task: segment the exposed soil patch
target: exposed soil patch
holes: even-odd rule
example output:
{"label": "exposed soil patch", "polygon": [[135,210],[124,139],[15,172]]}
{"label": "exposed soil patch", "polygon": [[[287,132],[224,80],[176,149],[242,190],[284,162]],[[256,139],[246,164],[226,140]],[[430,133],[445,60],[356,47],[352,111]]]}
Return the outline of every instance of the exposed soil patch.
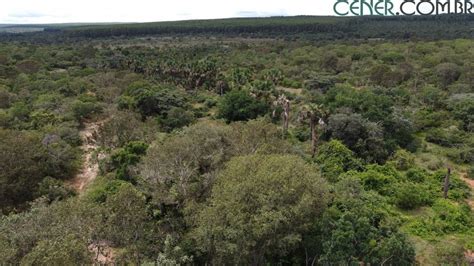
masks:
{"label": "exposed soil patch", "polygon": [[102,265],[114,265],[114,252],[113,250],[107,242],[103,241],[104,242],[94,243],[88,246],[89,251],[93,253],[94,255],[94,260],[95,264]]}
{"label": "exposed soil patch", "polygon": [[84,124],[84,129],[80,131],[80,136],[83,143],[81,147],[84,153],[83,164],[81,169],[79,173],[70,181],[68,185],[72,187],[75,191],[79,193],[83,192],[88,185],[96,178],[99,172],[98,155],[98,150],[99,146],[97,143],[97,138],[99,129],[103,122],[90,122]]}
{"label": "exposed soil patch", "polygon": [[468,177],[466,173],[463,173],[461,179],[465,182],[466,182],[469,187],[471,188],[472,194],[473,195],[468,201],[469,205],[470,205],[472,210],[474,211],[474,180],[468,178]]}

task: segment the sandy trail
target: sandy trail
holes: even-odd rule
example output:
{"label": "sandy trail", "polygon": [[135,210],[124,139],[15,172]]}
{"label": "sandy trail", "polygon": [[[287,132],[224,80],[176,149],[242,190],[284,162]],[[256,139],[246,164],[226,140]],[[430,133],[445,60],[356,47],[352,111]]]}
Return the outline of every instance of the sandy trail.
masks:
{"label": "sandy trail", "polygon": [[[461,179],[471,188],[472,194],[471,198],[467,200],[468,203],[473,211],[474,211],[474,180],[470,179],[467,173],[461,173]],[[472,250],[467,250],[465,253],[466,259],[469,264],[470,265],[474,265],[474,251]]]}
{"label": "sandy trail", "polygon": [[90,122],[84,124],[84,129],[80,131],[80,137],[83,143],[81,147],[84,153],[83,163],[82,167],[80,171],[74,178],[70,180],[68,185],[73,188],[77,193],[82,193],[89,184],[98,176],[99,172],[99,166],[97,157],[97,153],[99,146],[97,143],[97,139],[98,133],[100,127],[103,122]]}
{"label": "sandy trail", "polygon": [[474,210],[474,180],[473,180],[469,178],[468,177],[467,173],[463,173],[460,175],[462,175],[461,179],[471,188],[473,196],[468,200],[469,205],[470,205],[472,210]]}

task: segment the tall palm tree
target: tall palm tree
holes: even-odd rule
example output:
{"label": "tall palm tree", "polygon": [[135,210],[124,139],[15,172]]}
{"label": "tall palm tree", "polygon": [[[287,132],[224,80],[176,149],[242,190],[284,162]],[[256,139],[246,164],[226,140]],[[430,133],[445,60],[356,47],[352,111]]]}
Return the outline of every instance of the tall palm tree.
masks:
{"label": "tall palm tree", "polygon": [[311,131],[311,138],[312,146],[311,153],[313,158],[315,157],[317,150],[318,141],[319,141],[318,127],[325,125],[324,121],[327,117],[327,113],[323,105],[313,104],[309,104],[302,107],[299,113],[299,121],[308,121],[310,125]]}
{"label": "tall palm tree", "polygon": [[[285,137],[288,131],[290,115],[291,103],[287,98],[285,95],[280,95],[280,97],[274,102],[274,106],[276,107],[281,106],[283,110],[282,114],[281,114],[283,122],[283,134]],[[273,113],[274,118],[276,115],[276,109]]]}

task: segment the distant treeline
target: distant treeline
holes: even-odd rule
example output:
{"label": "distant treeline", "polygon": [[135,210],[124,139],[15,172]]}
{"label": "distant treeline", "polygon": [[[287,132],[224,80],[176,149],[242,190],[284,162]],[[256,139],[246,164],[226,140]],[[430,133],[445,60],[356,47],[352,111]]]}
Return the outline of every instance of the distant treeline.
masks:
{"label": "distant treeline", "polygon": [[94,38],[125,37],[159,35],[169,36],[182,35],[196,35],[207,36],[211,35],[280,38],[300,38],[312,40],[328,40],[361,38],[362,39],[374,38],[397,39],[439,39],[474,38],[474,15],[439,15],[439,16],[385,17],[322,17],[308,16],[286,17],[256,18],[244,18],[209,20],[198,20],[186,21],[124,24],[85,26],[73,26],[69,27],[59,26],[46,27],[44,32],[1,36],[0,40],[21,38],[26,39],[31,38],[39,40],[43,39],[61,41],[80,38]]}

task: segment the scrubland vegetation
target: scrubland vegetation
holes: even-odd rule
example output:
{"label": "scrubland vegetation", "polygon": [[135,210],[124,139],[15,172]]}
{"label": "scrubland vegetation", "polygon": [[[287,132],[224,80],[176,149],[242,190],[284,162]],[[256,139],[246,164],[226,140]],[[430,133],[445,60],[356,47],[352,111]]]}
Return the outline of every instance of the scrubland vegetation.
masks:
{"label": "scrubland vegetation", "polygon": [[[323,30],[313,25],[296,38],[284,39],[285,33],[306,24],[304,20],[275,18],[258,25],[253,19],[238,26],[202,21],[186,30],[176,26],[167,31],[168,24],[132,26],[147,30],[128,33],[129,26],[67,27],[46,32],[1,36],[0,48],[0,264],[61,265],[104,263],[159,265],[333,265],[360,264],[383,265],[468,265],[474,245],[473,189],[474,165],[474,49],[472,16],[398,20],[401,26],[394,36],[388,29],[394,22],[375,19],[360,23],[373,30],[361,36],[331,30],[348,20],[323,19],[333,41],[315,39]],[[85,163],[98,165],[98,175],[81,191],[70,185],[81,173]],[[95,124],[98,130],[86,138],[82,136],[86,125]],[[459,32],[437,31],[439,24]],[[86,143],[94,143],[96,150],[84,149]]]}

